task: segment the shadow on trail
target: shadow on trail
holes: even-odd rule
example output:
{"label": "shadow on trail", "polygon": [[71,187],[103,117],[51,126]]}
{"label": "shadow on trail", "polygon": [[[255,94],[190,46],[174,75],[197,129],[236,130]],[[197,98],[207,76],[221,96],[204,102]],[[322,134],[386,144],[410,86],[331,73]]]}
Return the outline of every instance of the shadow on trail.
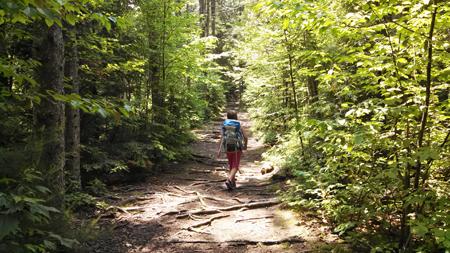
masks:
{"label": "shadow on trail", "polygon": [[324,241],[328,231],[317,223],[305,221],[297,214],[283,208],[275,193],[281,186],[280,182],[272,179],[273,173],[262,175],[260,171],[261,155],[267,148],[250,134],[250,123],[245,112],[239,117],[249,137],[249,149],[244,153],[241,163],[241,172],[237,176],[237,190],[227,191],[224,184],[227,174],[227,164],[225,159],[216,160],[215,156],[220,135],[220,121],[216,121],[202,129],[194,131],[199,140],[191,145],[193,155],[191,160],[169,165],[157,176],[149,177],[145,182],[115,190],[117,200],[113,203],[121,208],[113,217],[105,223],[116,224],[109,237],[100,239],[92,245],[93,252],[246,252],[303,252],[319,242]]}

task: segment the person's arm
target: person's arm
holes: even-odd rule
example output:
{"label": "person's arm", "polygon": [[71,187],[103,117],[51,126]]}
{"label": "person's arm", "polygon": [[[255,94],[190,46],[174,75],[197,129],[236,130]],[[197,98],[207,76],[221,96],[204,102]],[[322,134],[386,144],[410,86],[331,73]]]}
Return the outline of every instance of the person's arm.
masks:
{"label": "person's arm", "polygon": [[218,148],[216,156],[217,160],[218,159],[220,158],[222,146],[223,136],[221,135]]}
{"label": "person's arm", "polygon": [[241,132],[244,140],[244,148],[242,149],[246,150],[247,148],[248,139],[245,133],[244,134],[244,130],[245,129],[241,128]]}

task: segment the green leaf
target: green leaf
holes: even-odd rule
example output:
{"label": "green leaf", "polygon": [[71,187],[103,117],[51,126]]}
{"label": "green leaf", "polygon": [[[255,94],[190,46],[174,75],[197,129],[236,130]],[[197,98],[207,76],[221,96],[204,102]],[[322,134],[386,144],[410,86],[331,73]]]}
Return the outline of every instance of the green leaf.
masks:
{"label": "green leaf", "polygon": [[46,194],[46,193],[50,193],[50,191],[47,187],[41,186],[39,186],[39,185],[34,187],[40,192]]}
{"label": "green leaf", "polygon": [[333,233],[338,233],[336,234],[342,235],[348,231],[356,227],[356,223],[354,222],[349,222],[338,225],[333,231]]}
{"label": "green leaf", "polygon": [[409,62],[404,58],[400,58],[397,60],[399,62],[397,63],[406,64]]}
{"label": "green leaf", "polygon": [[423,237],[421,236],[425,236],[428,231],[429,231],[427,227],[424,224],[420,223],[414,226],[412,226],[412,232],[417,235]]}
{"label": "green leaf", "polygon": [[430,147],[422,147],[417,153],[421,161],[429,160],[430,159],[434,160],[439,158],[439,151]]}
{"label": "green leaf", "polygon": [[67,14],[65,18],[65,19],[70,25],[74,26],[76,23],[76,16],[72,14]]}
{"label": "green leaf", "polygon": [[76,240],[67,238],[63,238],[63,237],[57,234],[51,233],[50,232],[49,236],[59,241],[61,245],[62,245],[68,248],[71,248],[80,243]]}
{"label": "green leaf", "polygon": [[44,244],[46,248],[52,250],[56,250],[56,244],[50,241],[46,240],[44,240]]}
{"label": "green leaf", "polygon": [[365,135],[361,133],[358,133],[354,135],[354,142],[357,146],[358,145],[363,143],[365,139]]}
{"label": "green leaf", "polygon": [[98,112],[103,118],[105,118],[109,115],[108,114],[105,110],[106,109],[100,108],[99,107]]}
{"label": "green leaf", "polygon": [[5,215],[1,214],[3,215],[0,215],[0,240],[2,240],[7,235],[15,233],[20,230],[19,225],[19,221],[15,218],[11,216]]}
{"label": "green leaf", "polygon": [[54,24],[54,21],[51,19],[45,18],[44,20],[47,26],[50,27]]}

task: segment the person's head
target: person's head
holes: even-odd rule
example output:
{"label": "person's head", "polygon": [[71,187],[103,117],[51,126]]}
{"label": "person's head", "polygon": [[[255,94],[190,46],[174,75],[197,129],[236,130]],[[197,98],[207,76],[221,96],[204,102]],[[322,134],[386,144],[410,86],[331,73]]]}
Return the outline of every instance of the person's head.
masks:
{"label": "person's head", "polygon": [[227,112],[227,119],[231,119],[235,120],[239,119],[237,117],[237,112],[233,110],[231,110]]}

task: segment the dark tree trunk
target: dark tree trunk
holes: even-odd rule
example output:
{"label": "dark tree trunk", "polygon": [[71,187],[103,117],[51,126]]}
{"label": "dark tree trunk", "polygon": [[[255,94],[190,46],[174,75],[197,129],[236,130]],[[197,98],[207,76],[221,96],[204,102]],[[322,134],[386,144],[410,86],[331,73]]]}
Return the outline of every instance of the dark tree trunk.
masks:
{"label": "dark tree trunk", "polygon": [[215,36],[216,34],[216,0],[211,0],[211,35]]}
{"label": "dark tree trunk", "polygon": [[[63,102],[57,101],[47,95],[36,108],[36,129],[38,129],[40,140],[42,145],[42,152],[39,159],[38,166],[42,172],[47,185],[52,192],[53,196],[49,203],[62,208],[65,188],[64,181],[65,147],[64,142],[64,106]],[[58,94],[63,94],[64,60],[64,44],[62,30],[58,25],[55,24],[49,28],[45,27],[42,32],[43,36],[38,53],[41,66],[38,73],[38,77],[41,93],[48,94],[49,91]]]}
{"label": "dark tree trunk", "polygon": [[[3,34],[7,32],[0,32],[0,57],[7,59],[8,56],[7,51],[5,38],[5,34]],[[9,78],[0,73],[0,87],[4,87],[9,91],[13,90],[12,89],[12,78]]]}
{"label": "dark tree trunk", "polygon": [[150,72],[149,81],[151,89],[152,112],[152,116],[153,122],[158,123],[163,123],[164,121],[164,98],[160,80],[160,70],[158,65],[156,64],[152,64],[155,65],[150,68]]}
{"label": "dark tree trunk", "polygon": [[293,69],[293,61],[292,50],[292,46],[289,41],[287,35],[287,31],[285,30],[284,32],[285,44],[288,58],[289,62],[288,70],[289,72],[290,83],[292,91],[292,99],[294,103],[294,108],[296,116],[297,119],[298,115],[298,106],[296,90],[294,74]]}
{"label": "dark tree trunk", "polygon": [[207,36],[205,28],[205,22],[206,6],[206,1],[209,1],[207,0],[199,0],[199,8],[200,22],[200,26],[202,29],[202,37]]}
{"label": "dark tree trunk", "polygon": [[210,0],[205,0],[206,2],[206,7],[205,12],[206,16],[204,28],[204,32],[205,36],[209,36],[210,34],[209,35],[210,21],[211,20],[210,13]]}
{"label": "dark tree trunk", "polygon": [[308,77],[307,81],[308,95],[308,100],[309,102],[313,102],[317,101],[318,91],[318,82],[315,77]]}
{"label": "dark tree trunk", "polygon": [[[419,149],[424,146],[423,142],[426,129],[430,104],[431,88],[431,77],[433,53],[433,37],[436,19],[437,13],[437,7],[435,7],[432,16],[431,22],[427,44],[428,48],[427,49],[428,52],[426,74],[427,73],[426,87],[425,107],[422,114],[420,125],[420,129],[418,133],[418,147]],[[416,191],[419,187],[419,182],[421,174],[421,166],[422,166],[420,158],[418,158],[416,164],[415,169],[414,184],[414,188]]]}
{"label": "dark tree trunk", "polygon": [[[66,130],[65,134],[66,162],[66,171],[68,172],[69,178],[67,182],[68,189],[72,191],[78,191],[81,189],[80,166],[80,113],[79,109],[72,108],[69,106],[66,107]],[[77,42],[76,31],[75,29],[70,29],[66,37],[66,52],[65,71],[65,75],[69,83],[70,87],[66,89],[66,93],[79,94],[79,79],[78,70],[79,66]]]}

